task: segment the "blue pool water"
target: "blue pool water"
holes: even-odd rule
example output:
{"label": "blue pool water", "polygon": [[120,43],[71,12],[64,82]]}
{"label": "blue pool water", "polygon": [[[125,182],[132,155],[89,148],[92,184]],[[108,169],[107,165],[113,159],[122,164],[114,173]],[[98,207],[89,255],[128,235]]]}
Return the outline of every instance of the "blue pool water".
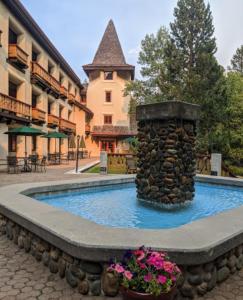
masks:
{"label": "blue pool water", "polygon": [[82,189],[54,194],[43,194],[35,195],[36,199],[69,212],[100,224],[114,227],[133,228],[142,228],[153,229],[177,227],[205,217],[217,214],[221,212],[243,205],[243,189],[241,188],[207,184],[201,183],[196,183],[195,187],[196,191],[194,200],[185,206],[176,210],[163,210],[144,203],[136,199],[136,190],[134,184],[108,186],[99,188]]}

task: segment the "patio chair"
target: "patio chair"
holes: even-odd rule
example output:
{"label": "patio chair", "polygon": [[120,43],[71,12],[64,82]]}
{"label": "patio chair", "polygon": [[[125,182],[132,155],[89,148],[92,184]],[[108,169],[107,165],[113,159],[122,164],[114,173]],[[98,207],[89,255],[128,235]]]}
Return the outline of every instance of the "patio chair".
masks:
{"label": "patio chair", "polygon": [[44,172],[46,172],[46,167],[47,157],[45,156],[44,155],[42,159],[37,161],[36,165],[37,169],[37,171]]}
{"label": "patio chair", "polygon": [[20,173],[20,169],[21,165],[20,167],[17,157],[13,156],[7,156],[7,167],[8,173],[12,173],[11,172],[12,169],[14,174],[19,173]]}
{"label": "patio chair", "polygon": [[69,155],[67,154],[61,154],[60,158],[61,160],[61,164],[69,164]]}
{"label": "patio chair", "polygon": [[36,171],[37,169],[38,155],[34,154],[36,155],[29,155],[29,158],[31,166],[31,170],[34,171],[32,170]]}
{"label": "patio chair", "polygon": [[137,172],[137,167],[135,158],[132,156],[126,156],[126,173],[129,174],[133,174]]}

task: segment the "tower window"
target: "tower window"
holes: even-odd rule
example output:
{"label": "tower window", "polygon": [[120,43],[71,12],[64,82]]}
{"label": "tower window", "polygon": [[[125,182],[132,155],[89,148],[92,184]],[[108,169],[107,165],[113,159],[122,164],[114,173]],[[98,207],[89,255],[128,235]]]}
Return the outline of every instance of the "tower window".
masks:
{"label": "tower window", "polygon": [[113,72],[111,71],[106,71],[108,72],[104,72],[104,79],[107,80],[113,80]]}
{"label": "tower window", "polygon": [[105,94],[105,102],[109,102],[110,104],[111,100],[111,91],[106,91]]}
{"label": "tower window", "polygon": [[112,123],[112,115],[105,115],[104,118],[104,124],[107,125],[111,125]]}

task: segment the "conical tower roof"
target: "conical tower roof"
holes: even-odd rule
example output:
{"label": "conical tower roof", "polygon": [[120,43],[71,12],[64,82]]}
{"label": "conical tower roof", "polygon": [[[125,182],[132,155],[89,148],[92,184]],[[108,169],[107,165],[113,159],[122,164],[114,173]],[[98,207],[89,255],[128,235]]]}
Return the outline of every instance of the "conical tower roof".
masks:
{"label": "conical tower roof", "polygon": [[132,79],[134,76],[134,71],[135,67],[126,63],[125,57],[117,34],[115,26],[112,20],[110,20],[107,26],[101,41],[95,55],[92,64],[84,65],[83,68],[88,75],[90,71],[99,69],[106,70],[126,70],[132,72]]}
{"label": "conical tower roof", "polygon": [[114,21],[110,20],[100,43],[92,64],[97,65],[122,65],[126,64],[125,58],[123,53],[119,39],[113,22]]}

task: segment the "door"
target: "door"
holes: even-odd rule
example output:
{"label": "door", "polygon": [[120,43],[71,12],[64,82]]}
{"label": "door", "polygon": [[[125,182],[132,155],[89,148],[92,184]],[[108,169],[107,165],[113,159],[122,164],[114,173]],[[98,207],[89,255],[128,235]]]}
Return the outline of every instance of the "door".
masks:
{"label": "door", "polygon": [[108,153],[114,153],[115,149],[115,140],[101,140],[100,145],[100,150],[102,151],[106,151]]}

